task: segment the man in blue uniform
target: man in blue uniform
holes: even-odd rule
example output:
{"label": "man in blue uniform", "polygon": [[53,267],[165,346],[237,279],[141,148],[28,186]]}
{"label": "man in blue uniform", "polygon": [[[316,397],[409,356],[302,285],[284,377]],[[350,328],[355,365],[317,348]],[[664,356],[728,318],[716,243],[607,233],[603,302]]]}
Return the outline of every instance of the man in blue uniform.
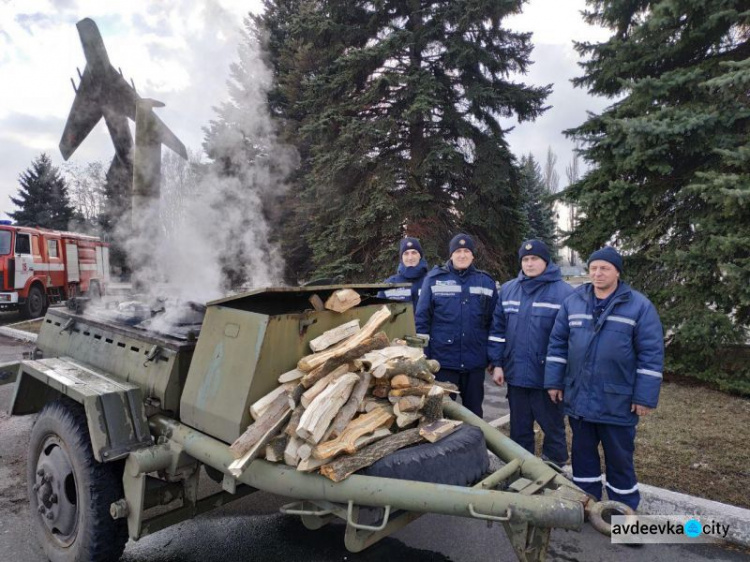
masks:
{"label": "man in blue uniform", "polygon": [[458,234],[450,241],[449,248],[450,258],[445,265],[433,268],[425,278],[417,307],[416,320],[416,332],[429,338],[427,353],[429,357],[438,361],[442,367],[435,377],[440,381],[451,382],[458,386],[463,405],[481,418],[484,393],[484,375],[487,364],[487,342],[492,316],[497,300],[497,292],[494,280],[490,275],[475,268],[474,264],[475,242],[468,234]]}
{"label": "man in blue uniform", "polygon": [[384,283],[411,283],[411,288],[394,288],[379,292],[378,297],[401,301],[411,301],[415,310],[424,278],[428,270],[428,265],[423,256],[423,251],[418,238],[406,237],[401,240],[399,247],[400,262],[396,274],[386,279]]}
{"label": "man in blue uniform", "polygon": [[591,283],[580,287],[563,303],[552,332],[546,360],[545,385],[553,402],[563,401],[573,433],[572,452],[573,481],[581,488],[598,499],[602,497],[602,479],[598,444],[602,444],[605,457],[607,495],[610,499],[622,502],[636,510],[640,499],[633,461],[635,430],[639,417],[647,414],[657,405],[661,382],[664,350],[662,326],[656,309],[646,297],[619,280],[623,264],[620,254],[609,246],[592,253],[588,262]]}
{"label": "man in blue uniform", "polygon": [[521,245],[518,254],[521,261],[521,271],[517,278],[502,285],[499,300],[495,309],[489,340],[489,357],[493,368],[493,379],[496,384],[508,383],[508,399],[510,410],[510,437],[531,453],[535,452],[534,421],[538,422],[544,433],[542,457],[562,466],[567,462],[568,457],[562,404],[552,402],[544,388],[544,367],[550,333],[561,304],[574,290],[563,280],[559,267],[551,262],[548,248],[541,240],[528,240]]}

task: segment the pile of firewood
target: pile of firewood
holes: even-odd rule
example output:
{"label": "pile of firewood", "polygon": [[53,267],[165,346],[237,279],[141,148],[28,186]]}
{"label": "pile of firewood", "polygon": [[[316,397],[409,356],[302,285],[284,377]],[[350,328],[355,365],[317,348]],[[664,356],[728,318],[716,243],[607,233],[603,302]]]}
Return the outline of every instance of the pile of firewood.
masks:
{"label": "pile of firewood", "polygon": [[250,411],[254,421],[230,448],[237,460],[228,468],[237,477],[256,458],[285,463],[307,472],[318,470],[333,481],[339,481],[397,450],[424,440],[435,441],[453,431],[459,423],[442,419],[442,404],[447,392],[456,392],[456,386],[435,381],[434,373],[440,369],[436,361],[426,359],[421,349],[410,347],[401,341],[390,341],[384,332],[377,332],[391,314],[385,306],[374,314],[362,328],[357,319],[328,331],[310,342],[312,354],[302,358],[295,369],[280,376],[278,387],[252,405]]}

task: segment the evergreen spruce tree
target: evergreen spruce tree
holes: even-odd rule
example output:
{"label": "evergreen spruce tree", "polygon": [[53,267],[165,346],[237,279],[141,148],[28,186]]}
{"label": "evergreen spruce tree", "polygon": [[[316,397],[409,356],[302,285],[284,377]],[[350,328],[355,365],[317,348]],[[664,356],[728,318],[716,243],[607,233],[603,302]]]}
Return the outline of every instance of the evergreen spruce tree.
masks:
{"label": "evergreen spruce tree", "polygon": [[18,211],[7,214],[19,225],[26,226],[36,226],[53,229],[67,230],[70,222],[74,217],[74,210],[70,204],[65,181],[62,177],[58,168],[52,165],[51,161],[47,155],[43,153],[32,162],[31,166],[19,176],[20,189],[17,197],[11,197],[11,201],[18,207]]}
{"label": "evergreen spruce tree", "polygon": [[709,378],[729,387],[750,393],[750,369],[746,366],[729,374],[721,372],[724,345],[746,342],[750,318],[750,184],[748,180],[750,112],[746,86],[750,83],[750,3],[738,0],[670,0],[648,1],[591,1],[587,19],[612,29],[612,36],[604,43],[581,43],[576,47],[586,58],[584,75],[576,82],[596,94],[620,98],[600,115],[595,115],[569,134],[584,143],[583,157],[591,164],[591,171],[565,191],[567,199],[578,204],[584,215],[570,242],[584,255],[606,242],[613,241],[627,254],[625,277],[655,301],[667,331],[668,369]]}
{"label": "evergreen spruce tree", "polygon": [[520,182],[522,197],[522,212],[525,219],[526,226],[523,239],[537,239],[545,242],[554,256],[556,252],[556,227],[552,202],[552,195],[547,189],[544,176],[539,165],[531,154],[521,159]]}
{"label": "evergreen spruce tree", "polygon": [[[277,55],[277,79],[292,105],[279,105],[281,114],[295,121],[295,143],[308,166],[292,194],[300,203],[291,222],[301,226],[316,274],[371,281],[386,276],[393,268],[397,240],[405,234],[420,237],[429,261],[445,260],[448,239],[461,229],[476,237],[481,253],[480,265],[498,276],[509,276],[516,268],[515,252],[522,233],[518,171],[497,118],[514,115],[525,121],[540,115],[549,87],[529,87],[509,79],[509,74],[527,70],[531,48],[530,35],[512,32],[502,27],[502,19],[521,10],[522,0],[501,3],[490,0],[411,0],[364,2],[357,0],[333,0],[314,2],[302,0],[282,26],[290,47],[285,60]],[[291,1],[268,2],[278,7],[290,7]],[[309,65],[300,74],[300,59]]]}

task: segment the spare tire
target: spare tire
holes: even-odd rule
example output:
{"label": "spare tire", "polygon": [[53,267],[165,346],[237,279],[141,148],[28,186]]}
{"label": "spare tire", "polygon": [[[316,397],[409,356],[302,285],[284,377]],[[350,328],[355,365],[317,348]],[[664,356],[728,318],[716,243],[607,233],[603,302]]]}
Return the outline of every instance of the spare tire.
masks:
{"label": "spare tire", "polygon": [[426,443],[399,450],[379,460],[359,473],[364,475],[463,486],[470,486],[479,481],[489,468],[489,459],[483,432],[475,426],[464,424],[454,432],[435,443]]}

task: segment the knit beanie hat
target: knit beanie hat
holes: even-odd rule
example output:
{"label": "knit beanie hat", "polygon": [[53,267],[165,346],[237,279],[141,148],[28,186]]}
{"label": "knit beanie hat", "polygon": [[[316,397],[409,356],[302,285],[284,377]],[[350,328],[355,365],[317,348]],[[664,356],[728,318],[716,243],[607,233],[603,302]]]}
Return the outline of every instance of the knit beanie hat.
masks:
{"label": "knit beanie hat", "polygon": [[449,254],[452,255],[456,250],[461,248],[465,248],[469,250],[475,255],[475,244],[473,238],[467,234],[459,233],[451,239],[449,246]]}
{"label": "knit beanie hat", "polygon": [[590,254],[587,264],[589,264],[594,261],[599,260],[607,261],[608,262],[615,266],[618,272],[622,273],[623,265],[622,257],[615,249],[610,246],[606,246]]}
{"label": "knit beanie hat", "polygon": [[420,257],[424,257],[423,251],[420,243],[417,238],[410,237],[406,237],[400,241],[399,250],[399,256],[403,256],[404,252],[408,250],[414,250],[419,251]]}
{"label": "knit beanie hat", "polygon": [[528,255],[534,255],[544,260],[548,265],[550,262],[550,255],[548,247],[543,241],[533,239],[523,242],[518,252],[519,260]]}

